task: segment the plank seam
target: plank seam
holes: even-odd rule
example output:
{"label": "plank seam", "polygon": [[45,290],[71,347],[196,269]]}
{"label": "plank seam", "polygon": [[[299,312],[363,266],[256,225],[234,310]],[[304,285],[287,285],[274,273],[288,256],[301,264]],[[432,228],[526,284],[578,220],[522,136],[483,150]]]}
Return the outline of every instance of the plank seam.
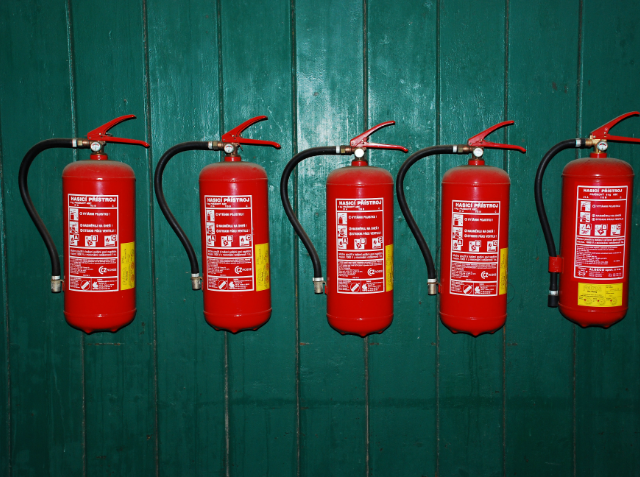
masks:
{"label": "plank seam", "polygon": [[[582,108],[583,74],[583,43],[584,39],[583,34],[583,30],[584,0],[579,0],[578,9],[578,34],[577,55],[576,104],[576,137],[581,137],[582,133],[582,116],[583,112]],[[572,343],[572,355],[573,360],[572,365],[572,433],[572,473],[574,477],[577,475],[577,405],[576,386],[577,364],[577,341],[576,324],[572,325],[573,332]],[[575,149],[575,156],[576,160],[579,156],[579,149]]]}
{"label": "plank seam", "polygon": [[[435,389],[436,397],[435,401],[436,411],[435,415],[436,423],[436,477],[439,475],[440,471],[440,368],[440,324],[438,317],[438,305],[440,297],[437,294],[434,307],[436,342],[435,371]],[[436,110],[435,133],[435,140],[436,144],[440,144],[441,112],[441,65],[440,22],[441,0],[437,0],[435,5],[436,9],[436,49],[435,64],[436,74],[435,97]],[[435,159],[436,202],[435,207],[435,215],[436,231],[440,229],[441,223],[439,211],[441,207],[441,203],[440,188],[438,182],[440,175],[440,157],[438,154]],[[436,233],[436,261],[438,261],[440,246],[439,234]]]}
{"label": "plank seam", "polygon": [[[224,462],[225,476],[229,477],[230,473],[230,436],[229,413],[229,369],[228,332],[224,331],[224,421],[225,443],[225,453]],[[225,133],[224,118],[224,89],[223,66],[222,39],[221,0],[216,0],[216,15],[218,66],[219,125],[220,131],[219,133],[221,137]]]}
{"label": "plank seam", "polygon": [[[72,131],[72,137],[78,137],[77,114],[77,109],[75,59],[75,48],[73,32],[73,21],[71,0],[66,0],[65,5],[65,17],[67,33],[67,46],[69,77],[70,99],[70,108]],[[84,333],[80,333],[80,340],[81,370],[82,419],[81,428],[82,450],[82,473],[83,477],[87,477],[87,453],[86,410],[86,380],[85,357],[85,338]],[[72,148],[72,156],[75,163],[78,159],[78,149]]]}
{"label": "plank seam", "polygon": [[[365,476],[370,477],[370,416],[369,393],[369,337],[363,338],[364,356],[364,388],[365,410]],[[363,110],[364,130],[368,129],[369,110],[368,105],[368,5],[367,0],[362,0],[363,26]],[[372,160],[369,160],[370,165]]]}
{"label": "plank seam", "polygon": [[[153,149],[147,149],[147,156],[149,187],[149,221],[151,272],[151,279],[152,319],[153,329],[152,333],[153,351],[152,361],[153,365],[154,422],[154,453],[155,475],[159,476],[159,412],[158,408],[159,396],[158,373],[157,338],[157,304],[155,246],[155,231],[153,171]],[[148,17],[147,0],[142,0],[143,41],[144,57],[143,74],[145,91],[144,100],[144,107],[146,134],[148,141],[152,143],[152,132],[150,78],[148,26]]]}
{"label": "plank seam", "polygon": [[[7,403],[6,407],[7,423],[6,428],[7,450],[7,463],[8,477],[12,476],[11,456],[12,458],[11,433],[12,418],[11,384],[10,337],[9,315],[8,294],[8,285],[6,239],[6,224],[5,220],[6,210],[4,175],[3,167],[4,161],[2,143],[2,136],[0,133],[0,209],[1,213],[0,218],[0,243],[2,267],[2,293],[4,305],[3,313],[4,319],[6,343],[5,357],[7,377],[6,382],[7,383],[6,392]],[[2,122],[0,116],[0,124]]]}
{"label": "plank seam", "polygon": [[[301,427],[300,404],[300,356],[299,285],[299,243],[294,233],[292,231],[293,253],[294,310],[295,332],[295,382],[296,404],[296,476],[300,477],[301,473]],[[298,143],[297,130],[298,126],[297,113],[297,68],[296,19],[296,9],[295,0],[290,0],[290,33],[291,55],[291,89],[292,137],[292,155],[298,154]],[[298,169],[296,168],[293,175],[293,185],[294,199],[293,207],[297,215],[298,210]]]}
{"label": "plank seam", "polygon": [[[506,347],[507,327],[505,323],[502,333],[502,453],[503,475],[506,476],[507,472],[507,412],[506,363]],[[509,60],[510,50],[509,46],[510,40],[510,0],[505,0],[505,18],[504,29],[505,55],[504,60],[505,64],[504,77],[504,113],[503,120],[508,120],[509,112]],[[509,157],[506,149],[503,153],[503,167],[506,171],[510,171],[510,166]],[[505,143],[509,144],[509,128],[504,128],[504,137]]]}

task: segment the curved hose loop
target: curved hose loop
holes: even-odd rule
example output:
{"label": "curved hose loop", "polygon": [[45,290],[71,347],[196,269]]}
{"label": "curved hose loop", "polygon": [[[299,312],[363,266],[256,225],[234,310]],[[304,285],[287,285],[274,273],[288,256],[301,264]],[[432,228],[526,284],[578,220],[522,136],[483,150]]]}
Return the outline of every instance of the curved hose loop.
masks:
{"label": "curved hose loop", "polygon": [[430,288],[429,294],[436,294],[437,291],[435,286],[437,278],[434,262],[429,248],[408,206],[404,191],[404,179],[409,169],[419,160],[426,157],[439,154],[455,154],[454,145],[444,145],[442,146],[434,146],[420,150],[413,154],[403,163],[398,172],[396,180],[396,193],[400,208],[406,220],[408,225],[416,240],[424,258],[428,273],[429,282],[433,285]]}
{"label": "curved hose loop", "polygon": [[310,157],[324,155],[334,155],[347,154],[346,152],[342,153],[340,147],[331,146],[323,147],[310,148],[295,155],[287,164],[282,174],[280,185],[280,195],[285,212],[296,233],[303,243],[311,258],[314,271],[314,287],[316,295],[322,293],[322,286],[323,280],[322,268],[318,254],[313,244],[297,218],[289,200],[288,193],[288,184],[291,173],[300,162]]}
{"label": "curved hose loop", "polygon": [[[543,157],[540,163],[536,173],[534,185],[534,194],[537,212],[547,246],[550,257],[557,257],[557,251],[546,213],[542,192],[542,186],[544,174],[547,167],[551,160],[560,152],[566,149],[575,148],[590,148],[586,144],[586,139],[569,139],[561,142],[552,147]],[[548,301],[548,307],[558,307],[559,298],[558,293],[558,272],[550,272],[550,283]]]}
{"label": "curved hose loop", "polygon": [[171,211],[168,206],[164,195],[162,182],[164,170],[169,161],[176,155],[182,152],[193,150],[221,150],[214,145],[210,146],[212,143],[204,141],[194,141],[179,144],[172,147],[165,152],[158,162],[154,176],[154,186],[158,203],[160,208],[166,219],[180,240],[188,256],[191,267],[191,273],[192,289],[197,290],[201,289],[201,282],[197,258],[194,250],[188,238]]}
{"label": "curved hose loop", "polygon": [[35,208],[29,193],[28,184],[28,175],[31,164],[40,153],[48,149],[57,148],[74,148],[74,140],[70,138],[66,139],[51,139],[42,141],[33,146],[26,154],[23,159],[19,171],[19,188],[21,197],[29,215],[34,223],[38,231],[44,242],[50,256],[52,272],[51,289],[53,293],[58,293],[62,291],[61,280],[61,268],[58,253],[54,242],[51,236]]}

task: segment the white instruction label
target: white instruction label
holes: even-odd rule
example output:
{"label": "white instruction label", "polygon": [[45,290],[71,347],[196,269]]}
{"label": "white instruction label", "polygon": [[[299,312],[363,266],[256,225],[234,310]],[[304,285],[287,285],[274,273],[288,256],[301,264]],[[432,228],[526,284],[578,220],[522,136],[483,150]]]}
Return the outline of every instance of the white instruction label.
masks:
{"label": "white instruction label", "polygon": [[345,294],[368,294],[385,292],[385,258],[384,235],[384,198],[374,198],[372,199],[336,199],[336,228],[337,265],[338,281],[337,292]]}
{"label": "white instruction label", "polygon": [[211,291],[233,292],[248,291],[254,290],[254,267],[252,211],[252,196],[208,196],[204,197],[205,205],[207,289]]}
{"label": "white instruction label", "polygon": [[68,271],[69,289],[74,291],[89,292],[119,291],[119,248],[118,221],[118,195],[88,195],[68,194],[68,228],[66,232],[68,237]]}
{"label": "white instruction label", "polygon": [[628,190],[627,186],[602,187],[598,186],[577,186],[574,278],[582,278],[604,280],[621,280],[624,276],[625,254],[625,240],[627,224],[627,210]]}
{"label": "white instruction label", "polygon": [[472,201],[452,200],[451,258],[451,282],[450,293],[459,295],[482,296],[498,296],[499,260],[500,201]]}

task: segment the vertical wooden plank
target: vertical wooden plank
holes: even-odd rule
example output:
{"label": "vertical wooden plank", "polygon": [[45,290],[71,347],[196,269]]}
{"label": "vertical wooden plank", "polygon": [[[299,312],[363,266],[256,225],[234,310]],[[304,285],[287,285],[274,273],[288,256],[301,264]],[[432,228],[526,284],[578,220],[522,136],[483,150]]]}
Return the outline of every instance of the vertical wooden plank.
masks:
{"label": "vertical wooden plank", "polygon": [[[296,427],[296,368],[295,301],[292,264],[293,235],[291,227],[284,213],[278,191],[281,173],[287,161],[292,157],[291,66],[290,1],[257,2],[233,0],[221,2],[221,37],[224,94],[224,129],[228,130],[255,116],[266,115],[268,120],[251,127],[243,136],[275,141],[281,144],[282,149],[246,146],[241,153],[243,160],[257,163],[267,170],[269,193],[272,315],[268,323],[258,330],[228,335],[229,371],[229,403],[230,475],[294,476],[297,470]],[[217,155],[216,160],[222,160],[222,155]]]}
{"label": "vertical wooden plank", "polygon": [[0,104],[0,312],[2,316],[0,323],[0,449],[0,471],[5,475],[10,475],[11,435],[10,363],[9,348],[10,337],[9,330],[9,320],[7,293],[7,264],[6,241],[5,204],[5,193],[4,160],[2,144],[2,132],[1,101]]}
{"label": "vertical wooden plank", "polygon": [[[579,3],[572,1],[547,1],[534,4],[520,0],[512,0],[510,4],[509,27],[509,97],[508,118],[517,122],[509,130],[509,143],[527,147],[527,156],[511,155],[508,170],[512,181],[511,197],[508,318],[506,332],[506,468],[507,475],[570,475],[573,463],[573,325],[562,317],[556,309],[547,308],[548,274],[547,270],[548,252],[537,217],[533,193],[533,181],[541,158],[554,144],[575,136],[578,59]],[[544,183],[544,197],[556,241],[559,246],[560,230],[561,169],[575,156],[575,152],[568,151],[559,155],[547,170]],[[558,49],[552,45],[565,45]]]}
{"label": "vertical wooden plank", "polygon": [[[395,313],[393,325],[381,335],[374,335],[369,338],[370,440],[371,475],[434,475],[436,470],[436,439],[435,378],[437,305],[435,297],[428,297],[426,287],[427,275],[421,254],[396,202],[394,211],[395,221]],[[412,152],[436,144],[436,2],[407,1],[396,4],[390,10],[384,2],[373,0],[368,2],[368,122],[370,126],[385,120],[396,120],[396,125],[376,134],[374,142],[404,145]],[[436,199],[439,189],[436,173],[436,160],[431,158],[416,164],[405,181],[406,194],[413,213],[429,243],[435,246],[437,208]],[[399,167],[408,156],[398,152],[377,151],[370,154],[370,164],[389,169],[395,177]]]}
{"label": "vertical wooden plank", "polygon": [[[500,475],[503,469],[503,414],[503,335],[501,331],[476,338],[465,334],[453,334],[439,322],[439,458],[438,475]],[[440,4],[440,72],[441,144],[464,143],[471,136],[502,120],[504,115],[505,33],[505,2],[496,1],[472,3],[453,0]],[[466,164],[467,156],[442,156],[440,164],[440,179],[449,168]],[[503,152],[487,150],[485,156],[487,165],[503,167]]]}
{"label": "vertical wooden plank", "polygon": [[[154,196],[156,273],[159,409],[159,475],[224,475],[224,338],[205,322],[203,315],[202,293],[191,291],[189,263],[185,251],[159,209]],[[175,2],[163,0],[149,0],[148,6],[152,136],[154,166],[167,149],[178,143],[194,140],[213,140],[219,138],[218,88],[218,52],[215,2]],[[198,173],[205,165],[218,159],[218,153],[188,152],[175,157],[164,172],[164,189],[168,204],[192,242],[200,261],[200,229],[198,195]]]}
{"label": "vertical wooden plank", "polygon": [[[48,254],[21,201],[17,180],[20,163],[27,150],[36,142],[53,137],[72,137],[69,76],[64,2],[28,2],[3,2],[0,7],[0,105],[4,184],[3,189],[6,225],[6,265],[11,281],[7,283],[9,328],[10,393],[11,407],[11,455],[6,457],[13,475],[79,475],[82,470],[82,378],[80,334],[66,324],[62,311],[63,295],[52,295],[49,290],[50,268]],[[46,151],[34,162],[29,179],[31,195],[38,210],[60,250],[62,241],[61,192],[61,171],[73,156],[69,151]]]}
{"label": "vertical wooden plank", "polygon": [[[630,293],[629,310],[624,320],[608,329],[577,329],[576,368],[576,474],[581,475],[640,475],[638,464],[640,456],[640,370],[637,365],[640,360],[640,300],[637,293]],[[590,0],[585,0],[584,5],[582,116],[582,135],[587,135],[592,130],[622,113],[638,109],[637,93],[640,86],[640,65],[638,58],[640,39],[637,34],[637,26],[640,19],[640,6],[637,2],[606,6]],[[630,290],[637,291],[640,283],[640,220],[640,192],[636,178],[632,210],[629,282]],[[610,143],[609,156],[630,161],[637,173],[638,145]],[[635,117],[616,127],[614,134],[640,138],[640,121]],[[593,58],[600,58],[604,61],[600,65]]]}
{"label": "vertical wooden plank", "polygon": [[[154,339],[155,312],[153,300],[151,195],[150,153],[138,146],[107,145],[106,151],[110,158],[129,164],[136,173],[136,271],[137,314],[132,324],[114,334],[96,333],[85,338],[86,453],[88,474],[101,473],[148,475],[155,472],[156,423]],[[73,32],[75,45],[78,124],[80,135],[114,118],[126,114],[136,114],[139,119],[119,125],[113,132],[115,136],[148,140],[145,115],[146,92],[145,83],[144,32],[142,4],[123,1],[100,4],[72,1]],[[79,153],[80,159],[87,158],[88,152]]]}
{"label": "vertical wooden plank", "polygon": [[[341,336],[328,325],[326,317],[326,297],[313,294],[311,263],[304,247],[300,247],[298,277],[299,285],[300,387],[301,455],[300,475],[364,475],[366,468],[366,433],[364,359],[362,338],[352,336]],[[295,3],[297,77],[298,147],[300,151],[311,147],[346,144],[349,139],[364,130],[363,99],[363,27],[362,2],[353,0],[324,2],[300,0]],[[326,237],[325,182],[329,171],[349,164],[347,157],[332,156],[309,159],[298,167],[298,215],[304,228],[312,239],[324,264],[326,255]]]}

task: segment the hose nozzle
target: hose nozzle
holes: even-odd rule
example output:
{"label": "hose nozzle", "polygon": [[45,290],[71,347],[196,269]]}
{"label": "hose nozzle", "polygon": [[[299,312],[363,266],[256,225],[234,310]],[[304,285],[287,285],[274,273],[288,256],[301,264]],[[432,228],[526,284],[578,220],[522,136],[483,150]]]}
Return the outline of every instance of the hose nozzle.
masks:
{"label": "hose nozzle", "polygon": [[557,308],[559,303],[559,292],[556,290],[549,290],[548,301],[548,307]]}
{"label": "hose nozzle", "polygon": [[60,276],[52,276],[51,279],[51,292],[54,293],[60,293],[62,290],[62,285],[63,281],[62,281]]}
{"label": "hose nozzle", "polygon": [[192,290],[198,291],[196,290],[201,290],[202,286],[202,278],[199,273],[197,274],[191,274]]}
{"label": "hose nozzle", "polygon": [[428,295],[437,295],[438,291],[437,279],[428,279]]}
{"label": "hose nozzle", "polygon": [[324,279],[323,277],[315,277],[313,278],[314,286],[314,293],[317,294],[321,294],[323,293]]}

